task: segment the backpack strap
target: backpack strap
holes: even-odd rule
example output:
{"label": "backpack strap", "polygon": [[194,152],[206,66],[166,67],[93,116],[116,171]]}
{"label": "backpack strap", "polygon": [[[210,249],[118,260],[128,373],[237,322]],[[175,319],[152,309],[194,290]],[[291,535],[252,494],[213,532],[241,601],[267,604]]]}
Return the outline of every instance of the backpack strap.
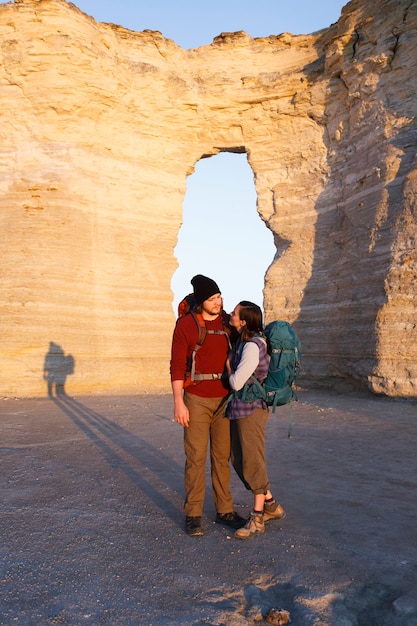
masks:
{"label": "backpack strap", "polygon": [[189,312],[192,316],[194,320],[197,325],[199,333],[198,339],[196,344],[198,350],[204,342],[205,339],[208,331],[207,330],[204,319],[201,313],[197,313],[194,311]]}
{"label": "backpack strap", "polygon": [[194,311],[189,311],[197,325],[199,333],[197,342],[193,350],[190,358],[191,364],[189,375],[187,371],[187,377],[184,385],[185,387],[198,382],[210,380],[217,380],[221,379],[225,376],[224,372],[206,373],[196,373],[195,368],[196,354],[203,344],[206,338],[207,334],[224,335],[228,342],[229,348],[231,349],[230,335],[222,317],[223,326],[223,330],[209,330],[206,328],[205,321],[201,313],[198,313]]}

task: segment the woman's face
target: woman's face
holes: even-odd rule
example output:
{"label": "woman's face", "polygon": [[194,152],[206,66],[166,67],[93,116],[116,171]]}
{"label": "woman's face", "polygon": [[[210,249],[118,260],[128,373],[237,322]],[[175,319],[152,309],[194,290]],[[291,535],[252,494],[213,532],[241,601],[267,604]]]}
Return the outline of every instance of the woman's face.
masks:
{"label": "woman's face", "polygon": [[240,319],[240,309],[241,309],[240,305],[236,305],[234,309],[230,314],[230,324],[240,333],[242,329],[246,324],[246,322]]}

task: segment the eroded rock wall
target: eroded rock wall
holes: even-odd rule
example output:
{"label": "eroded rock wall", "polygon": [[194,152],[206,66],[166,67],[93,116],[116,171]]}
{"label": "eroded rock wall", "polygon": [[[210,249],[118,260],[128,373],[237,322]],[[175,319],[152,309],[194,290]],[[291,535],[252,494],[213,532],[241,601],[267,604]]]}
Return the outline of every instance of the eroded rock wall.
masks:
{"label": "eroded rock wall", "polygon": [[326,188],[316,202],[315,245],[311,279],[305,289],[299,318],[300,332],[310,338],[308,368],[312,379],[325,379],[332,373],[342,381],[365,386],[380,394],[417,396],[416,321],[416,280],[417,276],[416,231],[416,119],[417,3],[388,1],[383,3],[351,2],[346,6],[336,30],[324,45],[326,93],[325,105],[328,178]]}
{"label": "eroded rock wall", "polygon": [[176,267],[174,251],[181,222],[186,180],[199,159],[223,151],[246,152],[255,177],[259,213],[274,233],[278,255],[266,274],[265,303],[266,318],[283,317],[295,323],[303,344],[303,383],[318,385],[351,384],[391,395],[416,396],[417,365],[416,316],[415,188],[417,17],[415,2],[382,0],[349,2],[337,24],[309,36],[280,35],[255,40],[244,33],[222,34],[211,45],[186,51],[157,32],[136,33],[118,26],[99,24],[64,0],[25,0],[0,6],[0,200],[2,235],[2,286],[1,395],[34,396],[45,394],[47,381],[58,368],[71,393],[138,393],[169,390],[169,350],[174,321],[170,282]]}

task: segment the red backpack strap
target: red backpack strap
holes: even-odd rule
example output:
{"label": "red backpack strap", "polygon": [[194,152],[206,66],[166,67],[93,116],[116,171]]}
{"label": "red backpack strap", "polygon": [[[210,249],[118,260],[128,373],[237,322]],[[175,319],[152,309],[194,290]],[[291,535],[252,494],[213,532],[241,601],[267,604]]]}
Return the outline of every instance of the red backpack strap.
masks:
{"label": "red backpack strap", "polygon": [[195,382],[195,357],[197,352],[204,342],[207,334],[207,331],[204,320],[201,314],[196,312],[192,310],[187,310],[186,313],[190,314],[194,320],[197,326],[198,330],[198,338],[193,350],[189,358],[188,363],[184,385],[184,389]]}
{"label": "red backpack strap", "polygon": [[194,311],[190,311],[191,314],[197,325],[199,333],[197,342],[192,353],[191,357],[190,380],[191,383],[195,382],[195,360],[197,352],[203,344],[207,335],[207,331],[203,317],[201,313],[197,313]]}
{"label": "red backpack strap", "polygon": [[203,344],[207,334],[207,330],[204,319],[201,313],[197,313],[194,311],[190,312],[196,323],[199,331],[199,334],[197,342],[197,346],[199,347]]}
{"label": "red backpack strap", "polygon": [[205,380],[217,380],[222,378],[223,373],[206,373],[204,374],[196,373],[195,368],[196,354],[203,344],[206,338],[207,334],[221,334],[225,335],[230,347],[230,340],[228,330],[225,324],[223,324],[223,330],[207,330],[204,319],[201,313],[198,313],[194,311],[189,311],[197,325],[199,333],[197,342],[190,357],[189,366],[184,384],[184,388],[191,384]]}

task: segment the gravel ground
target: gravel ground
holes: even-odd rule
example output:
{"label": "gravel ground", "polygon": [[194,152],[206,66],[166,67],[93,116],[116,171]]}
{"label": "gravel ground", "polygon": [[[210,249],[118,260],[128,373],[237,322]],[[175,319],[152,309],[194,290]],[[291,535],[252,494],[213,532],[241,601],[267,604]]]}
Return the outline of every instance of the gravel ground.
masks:
{"label": "gravel ground", "polygon": [[[0,399],[2,535],[0,573],[0,623],[4,625],[186,625],[239,626],[264,623],[270,609],[289,610],[292,625],[303,626],[417,626],[417,481],[416,462],[417,436],[417,403],[363,395],[340,395],[304,390],[295,404],[292,435],[288,439],[289,407],[280,407],[270,419],[267,432],[268,469],[274,493],[288,513],[284,520],[267,522],[265,534],[248,541],[237,540],[226,528],[213,523],[215,515],[208,478],[203,537],[186,537],[183,526],[183,452],[181,427],[173,422],[171,395],[74,398],[70,396],[28,400]],[[253,499],[232,473],[232,488],[238,513],[247,516]]]}

